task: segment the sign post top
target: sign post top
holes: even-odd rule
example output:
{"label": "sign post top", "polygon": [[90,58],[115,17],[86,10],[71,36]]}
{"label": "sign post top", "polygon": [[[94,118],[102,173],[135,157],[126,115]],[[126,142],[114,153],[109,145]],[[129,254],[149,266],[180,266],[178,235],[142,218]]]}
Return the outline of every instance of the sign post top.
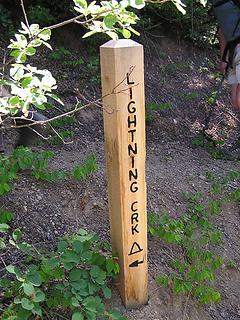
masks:
{"label": "sign post top", "polygon": [[142,46],[142,45],[130,39],[121,39],[117,40],[111,40],[102,45],[100,48],[121,48],[134,47],[138,47]]}

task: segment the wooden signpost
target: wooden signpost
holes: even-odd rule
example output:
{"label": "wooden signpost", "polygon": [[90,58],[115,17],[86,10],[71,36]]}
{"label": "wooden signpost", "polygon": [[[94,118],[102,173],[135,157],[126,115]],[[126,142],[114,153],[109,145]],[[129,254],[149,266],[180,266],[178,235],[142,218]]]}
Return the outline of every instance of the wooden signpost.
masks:
{"label": "wooden signpost", "polygon": [[143,46],[131,40],[112,40],[101,46],[100,50],[101,60],[101,71],[104,121],[105,149],[107,169],[111,237],[113,252],[117,255],[120,268],[120,274],[118,280],[118,284],[124,305],[130,309],[146,303],[148,299],[147,286],[147,226],[146,203],[145,162],[145,119],[144,84]]}

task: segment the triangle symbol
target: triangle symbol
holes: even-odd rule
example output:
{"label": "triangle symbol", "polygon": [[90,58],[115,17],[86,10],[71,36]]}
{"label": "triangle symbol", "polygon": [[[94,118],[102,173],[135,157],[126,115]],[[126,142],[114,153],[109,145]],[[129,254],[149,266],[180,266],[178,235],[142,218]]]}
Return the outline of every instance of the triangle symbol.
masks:
{"label": "triangle symbol", "polygon": [[132,255],[137,253],[143,251],[143,250],[137,242],[134,242],[132,246],[129,254],[127,255]]}

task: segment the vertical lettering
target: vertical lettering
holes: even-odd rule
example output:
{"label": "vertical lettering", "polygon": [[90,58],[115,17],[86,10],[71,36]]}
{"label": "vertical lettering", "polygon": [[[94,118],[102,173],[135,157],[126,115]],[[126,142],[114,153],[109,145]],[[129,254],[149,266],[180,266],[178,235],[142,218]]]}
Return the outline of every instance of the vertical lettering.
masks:
{"label": "vertical lettering", "polygon": [[135,165],[135,157],[133,155],[131,158],[132,166],[133,169]]}
{"label": "vertical lettering", "polygon": [[132,226],[131,231],[132,229],[132,235],[136,234],[134,233],[139,233],[138,229],[137,231],[138,224],[134,225],[136,226]]}
{"label": "vertical lettering", "polygon": [[129,78],[129,73],[127,73],[127,84],[134,84],[136,82],[132,81],[132,83]]}
{"label": "vertical lettering", "polygon": [[137,192],[138,190],[137,182],[132,182],[130,186],[130,191],[133,193]]}
{"label": "vertical lettering", "polygon": [[[131,206],[131,211],[135,212],[139,209],[135,208],[134,210],[134,205],[136,204],[137,205],[138,203],[138,201],[136,201],[132,203]],[[137,207],[137,206],[136,206],[136,207]]]}
{"label": "vertical lettering", "polygon": [[131,129],[133,130],[129,130],[128,133],[131,133],[131,141],[132,143],[135,139],[134,138],[134,134],[136,131],[136,129]]}
{"label": "vertical lettering", "polygon": [[132,106],[134,107],[131,107],[132,104],[135,105],[135,101],[130,101],[128,104],[127,108],[129,113],[135,113],[136,111],[136,107]]}
{"label": "vertical lettering", "polygon": [[138,144],[134,143],[134,146],[129,144],[128,147],[128,155],[131,156],[131,153],[135,154],[136,156],[137,152],[137,145]]}
{"label": "vertical lettering", "polygon": [[135,220],[138,224],[138,213],[136,212],[132,214],[131,217],[131,224],[133,224]]}
{"label": "vertical lettering", "polygon": [[129,170],[129,181],[133,181],[132,180],[133,177],[136,181],[138,178],[138,171],[136,168],[134,173],[132,170]]}
{"label": "vertical lettering", "polygon": [[137,122],[136,115],[135,113],[133,116],[134,119],[132,121],[131,118],[132,117],[128,116],[128,128],[130,128],[132,123],[134,128],[135,127],[136,127]]}

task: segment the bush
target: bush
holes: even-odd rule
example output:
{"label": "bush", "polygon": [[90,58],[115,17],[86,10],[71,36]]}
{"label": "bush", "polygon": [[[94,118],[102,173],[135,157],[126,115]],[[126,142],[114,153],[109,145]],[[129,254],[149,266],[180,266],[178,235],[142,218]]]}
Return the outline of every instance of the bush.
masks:
{"label": "bush", "polygon": [[149,28],[149,22],[150,24],[150,28],[156,24],[159,24],[160,19],[163,28],[169,32],[169,23],[171,26],[171,30],[173,34],[177,34],[179,37],[183,37],[192,41],[198,46],[202,46],[210,43],[213,38],[216,31],[216,24],[214,18],[209,13],[210,6],[203,7],[199,2],[195,2],[191,0],[185,0],[186,8],[186,14],[184,15],[170,2],[165,3],[161,5],[149,4],[142,10],[141,14],[142,22],[144,26]]}

